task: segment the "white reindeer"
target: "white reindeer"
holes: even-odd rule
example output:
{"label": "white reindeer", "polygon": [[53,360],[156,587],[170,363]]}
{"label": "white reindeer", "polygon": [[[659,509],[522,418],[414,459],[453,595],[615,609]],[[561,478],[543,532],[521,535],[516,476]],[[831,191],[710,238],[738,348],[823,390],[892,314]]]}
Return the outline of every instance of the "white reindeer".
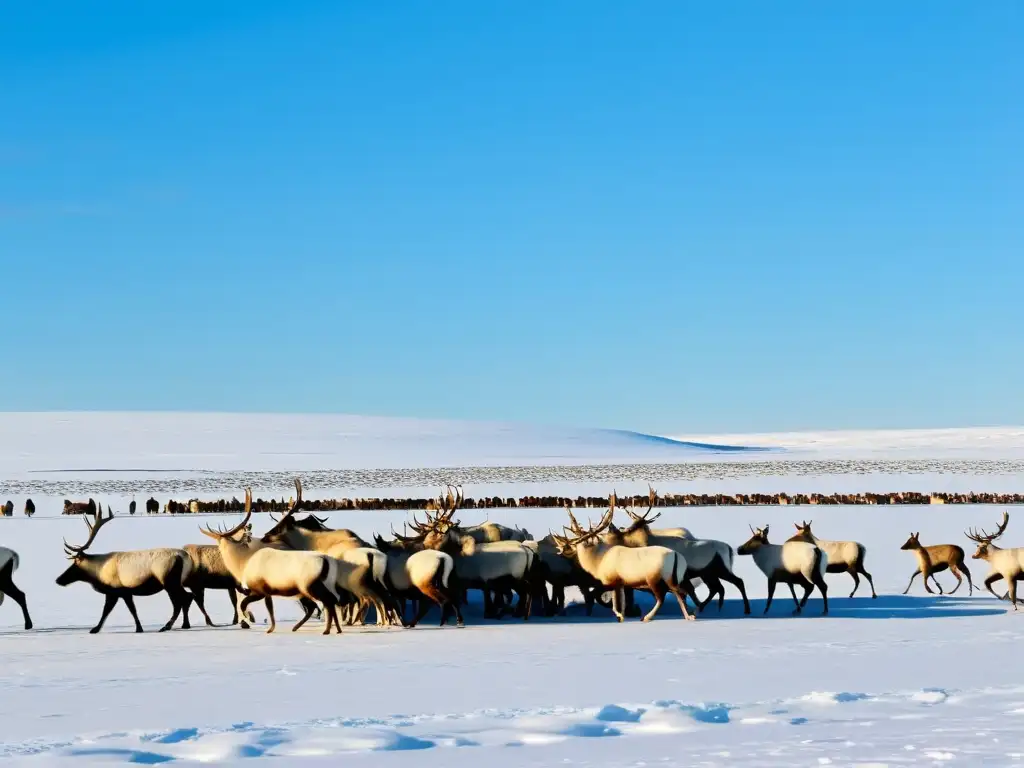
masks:
{"label": "white reindeer", "polygon": [[828,573],[849,573],[854,580],[854,587],[849,596],[853,597],[859,587],[860,581],[858,574],[863,575],[868,581],[872,594],[872,598],[877,598],[871,574],[866,571],[864,564],[866,553],[866,548],[863,544],[853,541],[838,541],[824,540],[817,537],[812,533],[811,528],[812,521],[804,521],[795,525],[797,532],[789,541],[802,541],[816,545],[826,554],[828,561],[826,569]]}
{"label": "white reindeer", "polygon": [[[768,579],[768,594],[764,614],[769,610],[777,583],[781,582],[788,585],[796,605],[795,614],[800,614],[814,588],[818,588],[824,603],[823,615],[828,615],[827,586],[824,579],[828,559],[822,550],[813,544],[797,541],[788,541],[781,545],[770,544],[768,540],[769,526],[758,529],[751,528],[753,536],[737,549],[738,554],[752,556],[756,565]],[[794,585],[804,586],[805,592],[801,600],[797,599]]]}
{"label": "white reindeer", "polygon": [[[246,489],[245,516],[240,524],[227,531],[201,527],[200,532],[217,541],[225,564],[247,596],[240,602],[239,611],[244,616],[250,603],[263,598],[270,620],[268,633],[273,632],[276,626],[272,600],[274,596],[304,598],[305,616],[292,628],[295,632],[310,618],[317,603],[322,605],[327,618],[324,634],[329,634],[333,622],[341,634],[337,609],[340,599],[337,589],[339,562],[334,558],[318,553],[278,549],[254,543],[249,544],[238,541],[234,538],[247,524],[251,516],[251,490]],[[250,628],[244,617],[240,623],[243,628]]]}
{"label": "white reindeer", "polygon": [[990,572],[984,582],[986,589],[998,598],[998,594],[993,590],[992,585],[1003,578],[1007,581],[1008,593],[999,599],[1009,599],[1013,605],[1013,610],[1017,611],[1017,581],[1024,577],[1024,547],[1002,549],[991,543],[1003,535],[1009,520],[1008,512],[1004,511],[1001,523],[994,534],[990,534],[983,530],[980,533],[972,529],[966,533],[967,538],[977,543],[978,547],[972,559],[984,560],[989,564]]}
{"label": "white reindeer", "polygon": [[134,604],[134,596],[149,596],[166,591],[174,608],[171,619],[161,628],[161,632],[171,629],[180,612],[184,612],[183,629],[190,628],[187,610],[192,598],[184,587],[192,569],[192,560],[184,550],[165,548],[114,552],[96,555],[85,554],[101,528],[114,518],[108,505],[108,517],[103,517],[101,508],[97,507],[93,524],[83,517],[90,534],[85,544],[77,546],[64,542],[65,551],[72,563],[55,581],[61,587],[80,581],[86,582],[97,592],[105,596],[105,602],[99,623],[89,631],[92,635],[98,633],[118,601],[123,599],[135,622],[136,633],[144,632]]}
{"label": "white reindeer", "polygon": [[605,587],[614,591],[612,609],[619,621],[624,621],[625,587],[647,589],[655,596],[655,604],[650,612],[643,618],[644,622],[651,621],[659,611],[668,592],[674,594],[686,619],[691,621],[695,618],[686,607],[685,597],[688,587],[685,577],[687,565],[684,557],[674,550],[660,546],[634,548],[604,543],[599,536],[611,525],[613,510],[611,506],[597,526],[584,530],[569,511],[570,526],[564,537],[555,537],[565,556],[575,555],[583,569]]}
{"label": "white reindeer", "polygon": [[21,608],[23,614],[25,630],[33,629],[33,624],[28,611],[25,594],[14,584],[13,575],[20,565],[20,559],[18,553],[11,549],[4,547],[0,547],[0,604],[3,603],[5,595],[9,595]]}
{"label": "white reindeer", "polygon": [[[605,541],[631,547],[639,547],[655,545],[668,547],[678,552],[685,558],[687,566],[686,578],[694,588],[703,581],[710,591],[704,602],[696,601],[701,612],[717,595],[719,611],[724,601],[725,593],[722,581],[732,584],[740,592],[744,605],[744,613],[750,615],[750,606],[743,580],[734,573],[733,568],[735,554],[733,548],[725,542],[716,540],[696,539],[686,529],[651,529],[650,524],[659,518],[661,513],[651,516],[657,497],[657,492],[649,485],[649,506],[642,515],[627,507],[626,511],[633,521],[628,528],[621,530],[611,525]],[[614,492],[609,499],[613,511],[616,499]],[[686,536],[676,535],[675,531],[683,531]]]}
{"label": "white reindeer", "polygon": [[454,496],[450,485],[446,496],[439,497],[437,502],[440,512],[432,518],[428,514],[428,524],[419,526],[420,535],[407,541],[421,547],[445,552],[453,558],[460,589],[480,589],[484,598],[484,615],[488,618],[500,618],[507,613],[506,596],[510,603],[512,591],[519,595],[515,613],[527,621],[531,615],[533,595],[537,590],[539,571],[534,565],[538,560],[536,551],[522,542],[513,540],[479,542],[472,536],[464,535],[460,520],[454,520],[453,516],[463,498],[460,489]]}
{"label": "white reindeer", "polygon": [[394,541],[386,542],[379,536],[375,536],[376,547],[387,554],[387,585],[391,593],[401,600],[411,598],[419,602],[417,613],[408,627],[415,627],[428,613],[433,602],[441,608],[441,627],[446,624],[449,614],[454,613],[459,627],[464,625],[454,559],[445,552],[419,548],[417,540],[401,537],[392,530]]}

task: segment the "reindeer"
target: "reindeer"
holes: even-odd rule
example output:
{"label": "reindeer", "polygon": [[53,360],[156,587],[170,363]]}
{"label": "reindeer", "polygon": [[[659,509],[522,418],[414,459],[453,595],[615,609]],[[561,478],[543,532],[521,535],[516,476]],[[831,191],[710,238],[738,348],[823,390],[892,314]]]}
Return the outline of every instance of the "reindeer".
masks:
{"label": "reindeer", "polygon": [[990,534],[983,530],[980,533],[972,529],[966,533],[967,538],[977,543],[978,547],[972,558],[988,561],[990,572],[984,582],[986,589],[995,596],[999,597],[992,588],[992,584],[1002,579],[1006,580],[1008,587],[1008,594],[1001,599],[1008,597],[1013,605],[1013,610],[1017,611],[1017,581],[1024,577],[1024,548],[1001,549],[992,543],[1002,536],[1008,524],[1008,512],[1004,511],[1001,523],[994,534]]}
{"label": "reindeer", "polygon": [[[183,547],[192,560],[193,569],[185,584],[191,593],[208,626],[216,626],[205,609],[205,593],[206,589],[227,591],[233,608],[231,625],[237,625],[240,620],[239,601],[236,581],[225,563],[221,554],[219,544],[190,544]],[[248,544],[252,541],[251,523],[240,531],[238,540]],[[255,620],[250,612],[247,617],[251,623]]]}
{"label": "reindeer", "polygon": [[660,546],[633,548],[607,544],[599,537],[611,524],[614,510],[610,507],[597,525],[584,530],[569,510],[570,527],[564,529],[565,537],[554,536],[565,556],[576,556],[582,568],[606,588],[614,590],[612,608],[619,622],[624,621],[624,587],[647,589],[655,596],[655,606],[641,621],[650,622],[659,611],[668,592],[674,594],[686,619],[695,620],[685,604],[685,594],[692,591],[685,579],[687,565],[684,557],[674,550]]}
{"label": "reindeer", "polygon": [[[412,599],[418,602],[416,615],[408,627],[415,627],[428,613],[433,603],[441,607],[441,626],[445,625],[450,614],[454,612],[459,628],[464,625],[454,560],[448,553],[420,548],[417,539],[399,536],[392,527],[393,541],[387,542],[377,534],[374,538],[377,549],[385,553],[387,557],[387,572],[386,583],[389,591],[404,604],[404,599]],[[404,615],[404,605],[398,609]]]}
{"label": "reindeer", "polygon": [[[290,549],[323,552],[339,546],[346,546],[353,549],[370,545],[353,531],[345,529],[333,530],[325,528],[321,520],[312,515],[300,521],[295,518],[295,514],[303,504],[301,479],[295,478],[296,497],[290,507],[276,524],[264,534],[261,540],[265,545],[280,545]],[[313,521],[321,524],[315,527]]]}
{"label": "reindeer", "polygon": [[[582,568],[574,554],[570,557],[564,556],[554,534],[550,534],[535,542],[523,542],[525,545],[536,549],[539,570],[538,589],[547,616],[565,615],[565,588],[576,587],[582,594],[587,616],[592,615],[594,605],[598,596],[604,589],[602,585]],[[550,585],[551,591],[549,597],[546,585]]]}
{"label": "reindeer", "polygon": [[7,501],[0,510],[3,516],[12,517],[14,513],[14,504],[12,500],[7,500]]}
{"label": "reindeer", "polygon": [[[827,586],[824,580],[827,564],[827,558],[824,552],[815,545],[801,541],[788,541],[781,545],[770,544],[768,540],[769,526],[758,529],[751,527],[752,537],[737,549],[738,555],[751,555],[755,563],[768,579],[768,594],[764,614],[769,610],[777,583],[782,582],[789,586],[796,608],[793,614],[800,614],[814,588],[818,588],[824,603],[823,615],[828,615]],[[801,600],[797,599],[794,585],[803,585],[806,591]]]}
{"label": "reindeer", "polygon": [[224,562],[236,581],[247,594],[237,609],[244,615],[239,625],[247,630],[250,626],[244,617],[250,603],[263,598],[270,619],[269,634],[276,628],[272,597],[302,597],[306,615],[292,628],[295,632],[310,618],[317,602],[322,605],[327,618],[324,636],[329,634],[333,623],[341,634],[340,621],[336,610],[341,598],[337,591],[339,563],[333,558],[319,553],[283,550],[254,543],[248,544],[234,538],[247,526],[252,514],[251,490],[246,489],[245,517],[238,525],[227,531],[201,527],[202,533],[217,541]]}
{"label": "reindeer", "polygon": [[13,573],[19,568],[20,560],[18,553],[11,549],[4,547],[0,547],[0,605],[3,602],[5,595],[9,595],[21,608],[23,614],[25,630],[33,629],[33,624],[29,614],[25,594],[13,583]]}
{"label": "reindeer", "polygon": [[505,604],[511,602],[511,592],[516,592],[520,596],[514,613],[527,621],[531,615],[533,595],[536,590],[537,574],[534,567],[536,556],[534,550],[517,541],[479,542],[471,536],[462,535],[461,521],[452,519],[462,499],[461,491],[453,496],[449,485],[447,498],[440,497],[436,503],[442,511],[432,519],[428,518],[428,527],[423,527],[417,540],[423,548],[443,551],[454,557],[456,572],[463,589],[479,589],[483,593],[485,618],[501,618],[506,612]]}
{"label": "reindeer", "polygon": [[[717,595],[719,611],[724,603],[725,592],[722,581],[732,584],[740,593],[743,600],[745,614],[750,615],[750,606],[743,580],[733,573],[734,549],[723,541],[696,539],[684,529],[651,529],[650,524],[659,518],[661,513],[650,516],[657,499],[657,492],[649,484],[648,509],[640,515],[631,508],[625,509],[633,522],[629,527],[621,531],[613,525],[608,526],[610,534],[606,539],[629,547],[664,546],[679,552],[685,559],[687,564],[686,578],[694,587],[702,580],[710,591],[704,602],[696,601],[698,609],[702,611]],[[614,492],[609,499],[614,512],[616,499]],[[686,536],[675,535],[675,531],[684,531]]]}
{"label": "reindeer", "polygon": [[158,501],[155,498],[151,497],[146,501],[146,514],[158,514],[160,509]]}
{"label": "reindeer", "polygon": [[26,500],[24,508],[24,515],[31,518],[35,514],[36,508],[34,503],[31,498]]}
{"label": "reindeer", "polygon": [[63,515],[86,514],[96,517],[97,513],[97,504],[91,497],[87,502],[72,502],[65,498],[62,513]]}
{"label": "reindeer", "polygon": [[163,548],[95,554],[86,554],[101,528],[112,520],[114,516],[108,505],[108,517],[98,510],[92,524],[83,516],[89,532],[87,541],[82,545],[77,546],[64,542],[65,551],[72,564],[56,579],[56,584],[63,587],[82,580],[105,597],[104,607],[98,624],[90,630],[90,634],[98,634],[118,600],[123,600],[132,615],[137,633],[144,632],[134,604],[134,597],[155,595],[163,590],[168,594],[174,611],[169,621],[161,628],[161,632],[171,629],[180,613],[184,613],[182,628],[190,629],[187,610],[192,598],[183,587],[192,570],[192,561],[188,554],[180,549]]}
{"label": "reindeer", "polygon": [[923,573],[925,590],[932,595],[932,591],[928,586],[928,578],[932,579],[940,594],[944,594],[941,584],[936,579],[934,574],[948,569],[957,578],[957,586],[948,594],[953,595],[962,585],[961,571],[966,576],[969,587],[969,595],[972,595],[974,586],[970,572],[965,563],[965,552],[960,546],[949,544],[922,546],[919,541],[919,532],[911,533],[907,541],[901,546],[901,550],[913,552],[918,562],[918,567],[912,575],[904,594],[908,593],[917,575]]}
{"label": "reindeer", "polygon": [[872,577],[864,567],[866,549],[862,543],[851,541],[833,541],[820,539],[813,534],[811,530],[812,521],[804,521],[799,524],[794,523],[797,533],[788,540],[794,542],[801,541],[813,544],[818,547],[826,554],[828,561],[826,569],[828,573],[849,573],[854,580],[854,587],[849,596],[853,597],[859,587],[860,581],[858,574],[862,574],[868,581],[872,594],[872,598],[877,598]]}
{"label": "reindeer", "polygon": [[[303,504],[301,479],[295,478],[296,496],[289,509],[261,539],[264,545],[295,550],[319,552],[355,565],[369,567],[375,575],[382,577],[386,568],[386,557],[351,530],[332,530],[325,527],[326,520],[311,515],[300,520],[294,516]],[[361,614],[365,614],[365,603],[373,605],[378,617],[378,624],[387,623],[401,625],[397,604],[388,593],[385,584],[381,582],[360,592]],[[379,560],[376,570],[373,565]]]}

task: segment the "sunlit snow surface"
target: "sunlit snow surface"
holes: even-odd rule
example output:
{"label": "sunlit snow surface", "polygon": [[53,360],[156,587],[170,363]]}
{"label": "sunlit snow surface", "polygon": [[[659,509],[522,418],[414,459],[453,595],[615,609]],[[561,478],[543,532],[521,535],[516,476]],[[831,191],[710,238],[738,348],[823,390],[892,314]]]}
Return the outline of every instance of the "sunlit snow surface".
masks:
{"label": "sunlit snow surface", "polygon": [[[0,542],[22,555],[16,580],[26,592],[37,629],[26,634],[10,598],[0,608],[0,763],[34,765],[108,765],[206,762],[299,765],[332,764],[445,766],[866,765],[1009,765],[1024,762],[1024,674],[1015,662],[1024,633],[1007,604],[979,596],[928,597],[917,582],[910,596],[900,597],[915,563],[898,548],[912,529],[927,543],[955,542],[974,552],[962,530],[975,525],[994,528],[1000,507],[922,507],[665,509],[659,523],[739,544],[749,536],[748,524],[770,523],[775,541],[788,536],[794,518],[812,518],[819,535],[862,540],[880,598],[871,601],[866,583],[851,601],[849,576],[829,575],[832,615],[820,618],[821,600],[811,599],[805,617],[790,617],[791,601],[780,589],[768,618],[762,618],[765,581],[746,557],[736,561],[753,600],[754,616],[744,617],[732,590],[721,614],[712,608],[695,623],[684,623],[669,604],[655,622],[617,624],[601,608],[590,620],[574,605],[566,618],[482,622],[474,605],[466,629],[436,628],[433,616],[418,630],[352,630],[325,639],[314,625],[294,635],[288,631],[296,613],[289,601],[279,601],[277,634],[221,626],[156,634],[171,608],[164,595],[137,600],[147,634],[134,635],[126,609],[119,605],[100,636],[86,634],[99,615],[103,599],[81,584],[61,589],[53,581],[65,565],[60,540],[84,541],[83,522],[54,515],[61,498],[35,495],[41,516],[29,521],[19,516],[0,521]],[[620,483],[641,487],[647,461],[781,462],[774,474],[676,482],[677,489],[713,482],[735,493],[771,480],[784,484],[845,481],[862,489],[890,481],[916,485],[922,476],[893,474],[790,475],[782,462],[857,460],[856,451],[873,451],[874,460],[940,462],[926,481],[940,481],[945,460],[1016,463],[1023,454],[1013,430],[992,430],[988,442],[967,431],[960,445],[951,437],[874,449],[864,436],[824,447],[763,435],[751,440],[696,436],[694,443],[783,447],[785,451],[708,454],[708,449],[586,431],[512,429],[507,444],[479,425],[446,434],[444,423],[418,445],[401,430],[389,437],[369,430],[342,443],[309,427],[319,417],[259,417],[279,424],[278,439],[264,428],[236,435],[221,425],[204,440],[197,427],[246,417],[96,415],[81,417],[0,415],[0,480],[10,483],[40,476],[35,470],[106,469],[129,485],[149,473],[127,474],[127,469],[290,473],[294,471],[465,466],[473,462],[475,445],[492,466],[642,466]],[[96,551],[203,542],[196,518],[138,517],[114,520],[97,538]],[[560,510],[491,510],[490,518],[524,526],[539,536],[563,523]],[[353,528],[365,536],[406,519],[402,513],[353,512],[332,514],[329,524]],[[1019,490],[1013,471],[951,476],[966,488]],[[230,616],[226,595],[212,592],[206,602],[216,620]],[[1024,542],[1013,508],[1005,544]],[[529,477],[494,486],[531,491]],[[969,560],[978,585],[986,574],[984,563]],[[573,488],[581,484],[564,477],[549,484]],[[202,523],[230,523],[234,518],[202,518]],[[122,510],[125,495],[110,498]],[[257,534],[270,520],[256,520]]]}

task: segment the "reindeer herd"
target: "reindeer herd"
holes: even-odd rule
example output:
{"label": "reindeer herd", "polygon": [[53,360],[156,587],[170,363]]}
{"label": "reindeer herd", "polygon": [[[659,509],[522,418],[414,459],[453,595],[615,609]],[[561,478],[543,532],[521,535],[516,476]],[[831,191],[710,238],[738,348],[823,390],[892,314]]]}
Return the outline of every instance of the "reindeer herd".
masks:
{"label": "reindeer herd", "polygon": [[[670,593],[690,621],[715,601],[721,610],[727,583],[739,593],[747,616],[751,611],[743,580],[734,571],[735,556],[750,556],[767,580],[767,614],[778,583],[788,586],[798,615],[816,588],[822,596],[823,614],[828,614],[827,573],[850,573],[854,597],[864,576],[875,598],[873,579],[865,568],[866,548],[858,542],[822,540],[813,534],[810,521],[796,524],[796,534],[780,545],[769,542],[769,525],[751,529],[751,537],[736,549],[724,541],[697,538],[686,528],[653,528],[656,493],[651,487],[646,511],[624,508],[630,524],[616,527],[617,495],[610,494],[608,508],[597,524],[582,525],[567,505],[567,525],[537,541],[527,531],[490,522],[466,527],[456,516],[464,499],[461,488],[446,487],[422,523],[415,516],[401,534],[392,529],[390,541],[376,534],[372,544],[348,529],[328,529],[325,518],[296,515],[302,507],[302,483],[295,479],[296,497],[288,510],[258,539],[252,535],[252,493],[246,489],[243,520],[230,529],[199,528],[214,544],[102,553],[89,552],[98,534],[115,516],[98,505],[83,516],[89,533],[83,545],[63,543],[70,564],[55,582],[62,587],[83,581],[105,597],[101,617],[90,633],[98,633],[118,601],[124,601],[139,633],[143,631],[133,599],[166,592],[173,612],[160,631],[170,630],[181,616],[183,629],[190,628],[189,609],[194,602],[208,625],[215,625],[204,604],[207,590],[227,591],[232,605],[232,623],[247,629],[255,620],[250,608],[262,600],[271,633],[276,627],[273,598],[295,598],[304,612],[293,632],[315,615],[324,620],[323,634],[366,623],[372,608],[378,626],[415,627],[437,605],[442,627],[452,618],[462,627],[467,590],[481,591],[485,619],[564,615],[566,588],[578,588],[589,616],[597,603],[609,608],[620,622],[639,613],[633,598],[636,589],[653,595],[654,605],[641,620],[652,621]],[[1008,598],[1017,611],[1017,581],[1024,577],[1024,548],[1002,549],[993,543],[1004,534],[1010,517],[1006,511],[995,533],[971,530],[965,534],[978,545],[973,558],[990,564],[984,587],[998,598],[992,584],[1005,579]],[[929,581],[943,592],[934,574],[949,570],[957,580],[954,594],[966,577],[970,595],[974,588],[963,548],[952,544],[924,546],[914,532],[900,549],[914,553],[918,566],[903,594],[907,594],[919,574],[930,594]],[[12,580],[20,559],[15,551],[0,546],[0,604],[7,595],[22,608],[25,629],[33,628],[25,596]],[[702,600],[695,590],[702,584],[708,592]]]}

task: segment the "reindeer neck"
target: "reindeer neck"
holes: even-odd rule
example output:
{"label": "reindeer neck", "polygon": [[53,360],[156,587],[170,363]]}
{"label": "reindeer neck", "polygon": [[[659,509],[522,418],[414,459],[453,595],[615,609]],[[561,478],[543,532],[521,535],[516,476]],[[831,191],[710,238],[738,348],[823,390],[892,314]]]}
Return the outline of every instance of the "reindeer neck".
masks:
{"label": "reindeer neck", "polygon": [[78,567],[93,580],[98,580],[103,568],[116,553],[106,553],[104,554],[85,554],[79,557],[75,562]]}
{"label": "reindeer neck", "polygon": [[608,549],[608,547],[602,543],[589,543],[576,545],[576,553],[580,566],[587,572],[592,575],[596,574],[600,568],[601,563]]}
{"label": "reindeer neck", "polygon": [[235,579],[240,582],[246,565],[258,547],[250,545],[227,538],[221,538],[217,543],[226,567]]}

